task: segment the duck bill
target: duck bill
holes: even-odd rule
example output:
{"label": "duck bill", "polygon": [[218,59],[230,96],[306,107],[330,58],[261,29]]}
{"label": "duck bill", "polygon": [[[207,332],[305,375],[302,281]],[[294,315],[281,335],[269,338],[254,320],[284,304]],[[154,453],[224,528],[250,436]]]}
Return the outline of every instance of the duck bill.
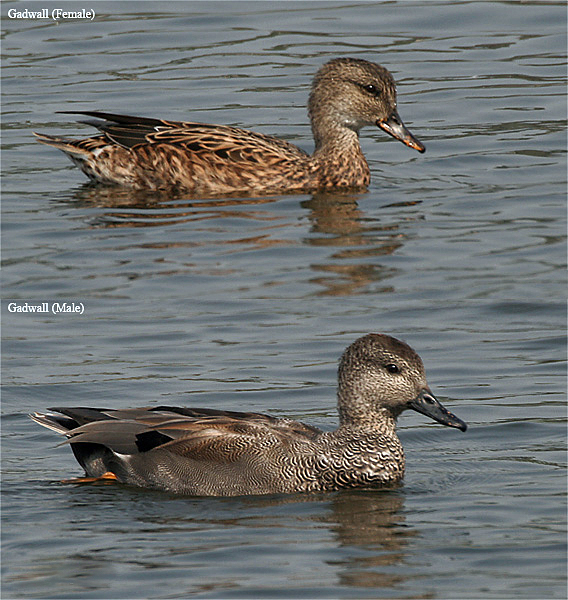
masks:
{"label": "duck bill", "polygon": [[409,403],[409,407],[418,412],[425,415],[438,422],[444,425],[457,428],[465,432],[467,428],[467,424],[446,409],[435,397],[428,389],[424,389],[412,402]]}
{"label": "duck bill", "polygon": [[377,120],[376,125],[390,135],[402,142],[406,145],[422,153],[425,153],[425,146],[415,138],[405,126],[398,114],[396,110],[385,120]]}

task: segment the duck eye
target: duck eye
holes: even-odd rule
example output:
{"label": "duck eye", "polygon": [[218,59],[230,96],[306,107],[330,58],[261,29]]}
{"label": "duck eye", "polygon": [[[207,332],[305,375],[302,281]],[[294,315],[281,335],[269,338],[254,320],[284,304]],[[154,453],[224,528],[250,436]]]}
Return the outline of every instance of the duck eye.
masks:
{"label": "duck eye", "polygon": [[386,365],[386,367],[387,371],[392,374],[395,374],[400,372],[399,366],[393,363],[390,363]]}
{"label": "duck eye", "polygon": [[375,85],[369,84],[362,87],[366,90],[364,91],[366,91],[373,95],[379,95],[378,89],[377,89]]}

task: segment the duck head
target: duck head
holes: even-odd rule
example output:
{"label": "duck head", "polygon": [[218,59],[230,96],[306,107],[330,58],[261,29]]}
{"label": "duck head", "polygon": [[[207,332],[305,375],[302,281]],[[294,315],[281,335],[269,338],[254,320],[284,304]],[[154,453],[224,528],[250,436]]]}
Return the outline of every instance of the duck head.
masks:
{"label": "duck head", "polygon": [[396,100],[396,87],[394,79],[387,69],[377,64],[362,59],[346,58],[337,58],[323,65],[315,76],[309,100],[309,113],[317,149],[323,144],[330,129],[344,128],[358,133],[363,126],[376,126],[408,146],[424,153],[425,146],[415,138],[405,126],[397,111]]}
{"label": "duck head", "polygon": [[341,424],[346,424],[394,431],[396,419],[404,410],[412,409],[444,425],[466,431],[467,424],[447,410],[436,398],[428,386],[422,361],[416,352],[405,343],[388,335],[380,334],[369,334],[358,339],[346,349],[339,363],[338,378],[338,406]]}

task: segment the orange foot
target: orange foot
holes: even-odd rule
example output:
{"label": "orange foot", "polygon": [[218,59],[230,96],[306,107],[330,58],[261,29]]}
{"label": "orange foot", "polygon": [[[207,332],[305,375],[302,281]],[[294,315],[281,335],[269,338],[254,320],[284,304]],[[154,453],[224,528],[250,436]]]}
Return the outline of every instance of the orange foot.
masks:
{"label": "orange foot", "polygon": [[62,480],[61,479],[60,483],[69,484],[97,483],[110,483],[113,481],[118,481],[118,479],[114,473],[108,471],[99,477],[82,477],[70,479]]}

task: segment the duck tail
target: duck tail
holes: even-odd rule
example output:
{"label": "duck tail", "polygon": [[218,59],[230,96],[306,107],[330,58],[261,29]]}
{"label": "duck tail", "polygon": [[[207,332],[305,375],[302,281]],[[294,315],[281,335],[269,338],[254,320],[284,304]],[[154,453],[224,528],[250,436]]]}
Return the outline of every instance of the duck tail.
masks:
{"label": "duck tail", "polygon": [[68,435],[71,428],[73,428],[73,421],[65,417],[60,417],[56,415],[34,412],[28,415],[35,422],[51,430],[63,435]]}
{"label": "duck tail", "polygon": [[80,160],[84,160],[91,156],[91,151],[80,146],[80,142],[74,141],[39,133],[33,132],[36,137],[38,142],[54,147],[62,151],[71,157]]}

